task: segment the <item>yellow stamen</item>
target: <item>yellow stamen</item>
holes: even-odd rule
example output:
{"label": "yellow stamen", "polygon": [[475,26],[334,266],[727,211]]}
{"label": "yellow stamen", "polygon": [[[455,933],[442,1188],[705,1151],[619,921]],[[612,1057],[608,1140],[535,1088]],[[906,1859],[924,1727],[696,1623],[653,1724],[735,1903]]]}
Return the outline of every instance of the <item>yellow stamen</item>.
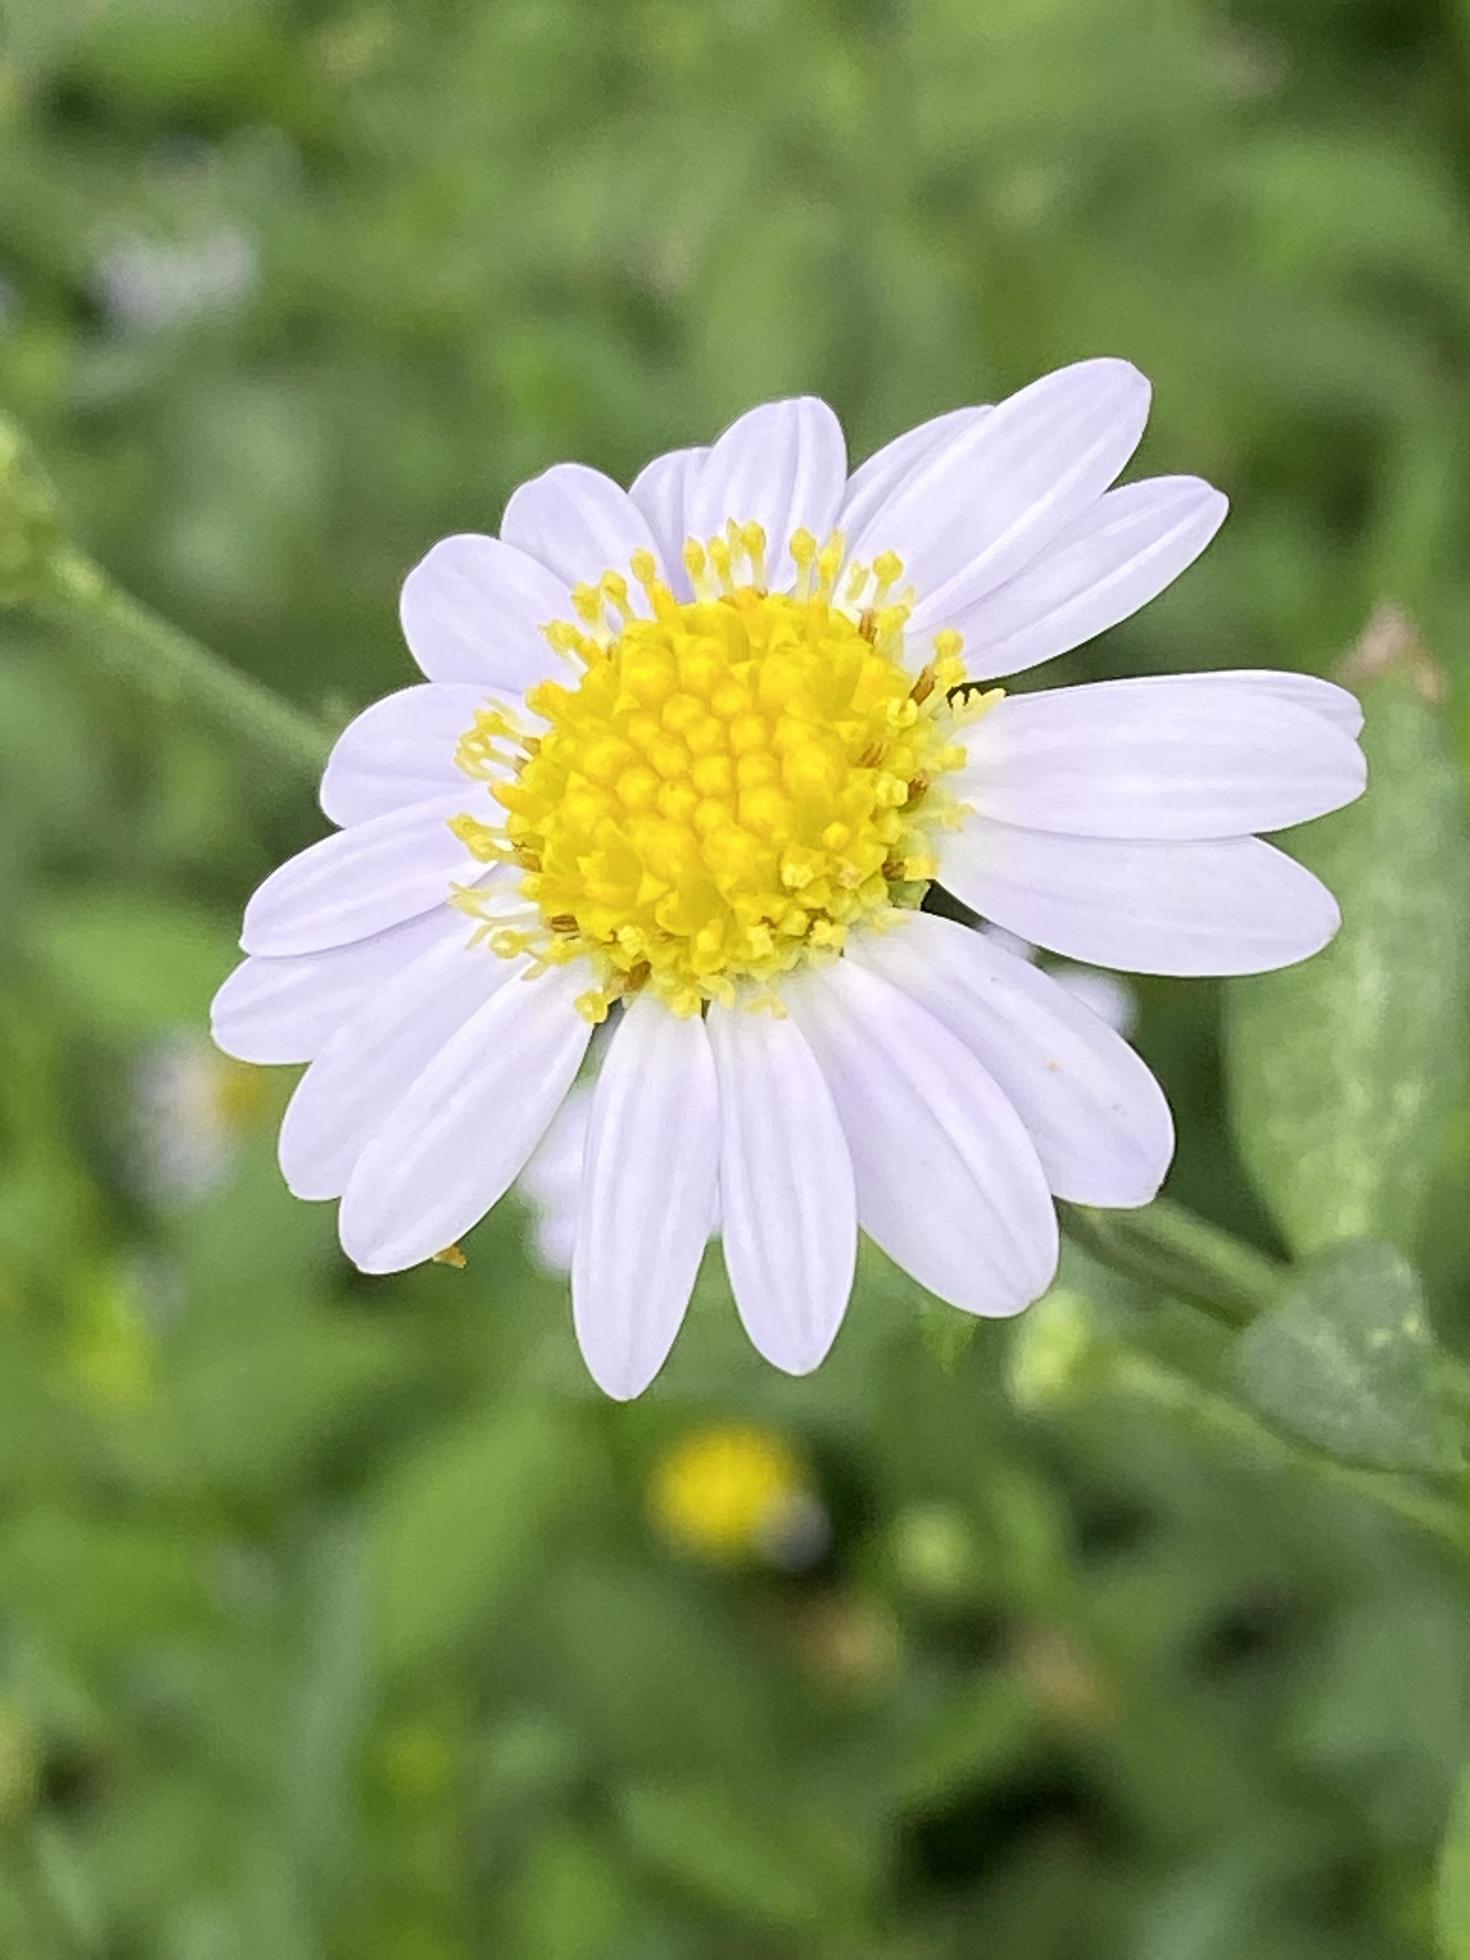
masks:
{"label": "yellow stamen", "polygon": [[767,543],[765,531],[759,523],[751,522],[743,526],[741,534],[743,543],[750,562],[753,585],[763,588],[767,582],[766,561],[766,551]]}
{"label": "yellow stamen", "polygon": [[575,686],[543,681],[525,697],[534,735],[489,703],[459,744],[459,765],[486,785],[490,807],[450,825],[476,859],[520,866],[514,900],[503,883],[457,890],[452,901],[480,921],[481,936],[500,957],[531,956],[534,971],[586,958],[595,982],[576,1002],[586,1019],[601,1022],[619,996],[646,988],[681,1015],[733,997],[740,981],[769,1002],[769,983],[798,964],[835,956],[855,923],[880,924],[895,905],[912,904],[935,865],[937,835],[956,813],[939,780],[965,762],[954,727],[990,705],[998,690],[965,699],[959,635],[937,634],[931,660],[916,676],[904,659],[909,600],[891,597],[904,568],[892,552],[846,572],[839,533],[821,546],[804,530],[787,541],[797,572],[794,591],[765,589],[767,539],[758,524],[730,525],[722,536],[685,542],[683,561],[697,596],[678,601],[645,551],[629,564],[648,611],[630,609],[628,581],[613,571],[572,594],[581,625],[549,626],[548,640],[582,654],[587,666]]}

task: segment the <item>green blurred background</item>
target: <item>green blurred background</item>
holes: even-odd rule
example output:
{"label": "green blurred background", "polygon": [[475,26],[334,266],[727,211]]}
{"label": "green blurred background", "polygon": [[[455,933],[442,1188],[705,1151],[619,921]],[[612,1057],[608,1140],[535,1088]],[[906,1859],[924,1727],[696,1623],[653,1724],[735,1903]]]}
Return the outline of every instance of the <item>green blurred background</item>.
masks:
{"label": "green blurred background", "polygon": [[[713,1269],[667,1374],[633,1407],[601,1403],[576,1363],[564,1284],[532,1259],[527,1211],[505,1206],[467,1242],[468,1266],[366,1283],[344,1266],[329,1209],[289,1201],[272,1162],[285,1079],[215,1065],[200,1036],[247,891],[322,828],[307,783],[109,676],[87,634],[51,634],[23,612],[0,617],[0,1944],[3,1960],[806,1960],[1409,1960],[1435,1952],[1435,1860],[1470,1739],[1470,1588],[1465,1557],[1265,1435],[1157,1356],[1092,1381],[1082,1350],[1167,1312],[1073,1255],[1064,1292],[1018,1326],[973,1337],[874,1261],[830,1364],[791,1383],[747,1351]],[[1455,678],[1470,644],[1470,11],[1463,0],[457,0],[11,0],[0,15],[0,403],[35,441],[85,546],[140,596],[294,700],[335,721],[410,677],[394,614],[403,571],[441,533],[493,526],[517,481],[569,456],[622,476],[767,396],[810,388],[834,402],[859,456],[911,422],[1095,352],[1130,356],[1157,384],[1143,467],[1209,475],[1235,502],[1222,539],[1163,603],[1043,678],[1246,663],[1327,671],[1392,599]],[[1270,1250],[1277,1241],[1229,1135],[1215,987],[1144,984],[1139,1041],[1171,1089],[1183,1139],[1172,1194]],[[1452,1345],[1464,1334],[1470,1124],[1460,1110],[1425,1230],[1434,1314]]]}

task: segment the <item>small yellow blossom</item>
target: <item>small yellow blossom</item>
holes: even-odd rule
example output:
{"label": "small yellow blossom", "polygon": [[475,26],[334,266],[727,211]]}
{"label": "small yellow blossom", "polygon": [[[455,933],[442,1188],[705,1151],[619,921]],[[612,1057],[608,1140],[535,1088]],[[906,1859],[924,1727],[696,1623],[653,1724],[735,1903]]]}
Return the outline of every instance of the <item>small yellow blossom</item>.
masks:
{"label": "small yellow blossom", "polygon": [[810,1542],[813,1521],[824,1539],[826,1526],[806,1469],[798,1455],[780,1435],[757,1427],[734,1424],[704,1428],[687,1434],[665,1450],[654,1465],[648,1488],[648,1511],[656,1529],[675,1551],[713,1561],[730,1563],[763,1559],[786,1564],[788,1548],[796,1541]]}

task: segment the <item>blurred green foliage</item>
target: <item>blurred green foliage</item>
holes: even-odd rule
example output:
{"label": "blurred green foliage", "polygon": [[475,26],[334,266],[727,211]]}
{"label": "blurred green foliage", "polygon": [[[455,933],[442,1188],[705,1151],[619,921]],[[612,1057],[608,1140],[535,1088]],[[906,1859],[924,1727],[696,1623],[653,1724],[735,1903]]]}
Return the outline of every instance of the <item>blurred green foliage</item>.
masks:
{"label": "blurred green foliage", "polygon": [[[5,1960],[787,1960],[1403,1960],[1470,1953],[1464,1766],[1470,1758],[1470,1584],[1464,1555],[1243,1412],[1216,1332],[1077,1256],[1041,1310],[940,1357],[910,1290],[875,1260],[830,1364],[801,1384],[764,1369],[711,1281],[665,1376],[641,1405],[603,1406],[575,1362],[564,1288],[529,1262],[509,1208],[468,1241],[469,1267],[364,1283],[337,1255],[330,1215],[286,1198],[271,1160],[281,1082],[214,1078],[191,1049],[249,887],[321,827],[303,788],[179,713],[145,705],[22,613],[0,616],[0,1944]],[[1465,0],[1113,0],[421,0],[10,0],[0,20],[0,403],[28,430],[86,546],[148,601],[308,708],[338,718],[408,675],[393,612],[403,570],[440,533],[492,525],[516,481],[567,455],[626,474],[765,395],[812,387],[839,406],[858,455],[911,422],[1088,353],[1128,354],[1158,387],[1144,467],[1203,472],[1231,492],[1236,514],[1203,564],[1146,616],[1063,664],[1070,676],[1238,663],[1328,670],[1385,598],[1405,609],[1463,697],[1470,629],[1470,238]],[[1370,1230],[1420,1258],[1439,1337],[1466,1340],[1470,1113],[1447,1065],[1463,1044],[1462,935],[1442,928],[1463,822],[1441,714],[1425,797],[1450,842],[1370,814],[1333,877],[1363,875],[1365,936],[1301,999],[1235,990],[1238,1147],[1227,1132],[1217,989],[1147,983],[1140,1039],[1180,1117],[1175,1195],[1274,1252]],[[729,1419],[768,1424],[802,1453],[833,1524],[830,1550],[802,1574],[678,1556],[649,1517],[649,1481],[670,1442]],[[1268,1325],[1309,1389],[1383,1331],[1370,1314],[1322,1324],[1321,1288]],[[1398,1358],[1377,1462],[1416,1462],[1431,1422],[1412,1338]],[[1259,1411],[1329,1448],[1338,1401]],[[1369,1097],[1355,1124],[1312,1105],[1339,1066]],[[1282,1078],[1287,1024],[1337,1037]]]}

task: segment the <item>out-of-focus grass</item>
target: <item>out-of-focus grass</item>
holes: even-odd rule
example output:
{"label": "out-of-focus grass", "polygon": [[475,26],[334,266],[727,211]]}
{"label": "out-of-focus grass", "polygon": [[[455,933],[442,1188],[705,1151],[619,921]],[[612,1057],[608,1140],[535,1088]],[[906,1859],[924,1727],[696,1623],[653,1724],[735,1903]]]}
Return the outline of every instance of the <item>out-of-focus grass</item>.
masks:
{"label": "out-of-focus grass", "polygon": [[[1151,1409],[1028,1362],[1057,1392],[1016,1406],[1000,1329],[943,1366],[905,1289],[875,1270],[826,1370],[793,1384],[755,1361],[712,1282],[663,1381],[634,1408],[602,1406],[580,1377],[562,1287],[529,1263],[511,1212],[473,1235],[468,1266],[367,1285],[344,1269],[327,1212],[286,1198],[270,1157],[283,1084],[220,1076],[192,1045],[248,887],[319,828],[307,795],[8,616],[0,624],[0,1951],[19,1960],[444,1960],[489,1952],[573,1960],[729,1955],[901,1960],[1397,1960],[1430,1952],[1432,1857],[1470,1736],[1470,1620],[1464,1571],[1303,1472],[1259,1468]],[[1402,604],[1457,680],[1470,642],[1470,246],[1463,7],[1306,0],[1290,9],[1133,0],[685,5],[646,0],[432,0],[413,8],[284,0],[12,0],[0,42],[0,400],[37,439],[87,545],[139,592],[296,700],[338,717],[409,675],[393,612],[403,570],[441,532],[492,525],[516,481],[567,455],[625,474],[764,395],[812,387],[839,406],[859,454],[912,421],[1090,352],[1128,354],[1158,387],[1145,467],[1204,472],[1231,492],[1236,512],[1208,559],[1148,615],[1064,664],[1070,676],[1241,663],[1326,670],[1382,597]],[[750,1552],[706,1563],[648,1507],[692,1432],[737,1421],[781,1438],[831,1519],[830,1547],[797,1574]],[[1252,1237],[1270,1238],[1225,1133],[1213,989],[1148,984],[1140,1038],[1179,1111],[1177,1194]],[[1462,1120],[1426,1241],[1441,1328],[1463,1329],[1470,1125]],[[1103,1313],[1132,1303],[1083,1263],[1066,1276]]]}

